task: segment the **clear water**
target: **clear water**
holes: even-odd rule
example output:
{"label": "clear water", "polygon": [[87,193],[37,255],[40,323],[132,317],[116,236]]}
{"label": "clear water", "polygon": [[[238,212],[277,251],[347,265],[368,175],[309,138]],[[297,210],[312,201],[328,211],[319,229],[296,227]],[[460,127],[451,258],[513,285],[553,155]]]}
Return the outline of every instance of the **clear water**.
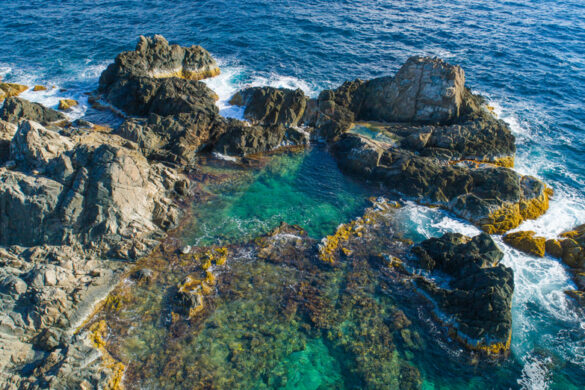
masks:
{"label": "clear water", "polygon": [[[470,87],[488,96],[499,116],[510,123],[518,141],[517,170],[539,176],[555,189],[556,195],[547,214],[520,227],[551,237],[585,220],[585,112],[582,107],[585,96],[585,5],[580,1],[514,1],[496,2],[455,0],[354,2],[344,1],[109,1],[45,2],[0,0],[0,75],[4,80],[58,87],[45,92],[25,92],[24,97],[55,107],[60,97],[74,97],[82,103],[73,114],[100,123],[113,119],[87,108],[84,92],[94,90],[100,73],[119,51],[134,47],[138,34],[161,33],[175,43],[204,45],[221,62],[223,74],[207,83],[220,94],[220,107],[225,115],[240,116],[241,110],[227,106],[227,99],[238,88],[247,84],[299,87],[314,97],[319,90],[355,77],[366,78],[394,73],[405,59],[414,54],[438,55],[465,68]],[[506,253],[505,262],[515,270],[513,358],[520,369],[493,375],[494,383],[527,388],[570,388],[566,378],[572,378],[573,387],[583,386],[585,375],[584,319],[560,291],[571,284],[567,271],[554,258],[532,259],[500,244]],[[324,177],[338,177],[325,154],[295,158],[278,168],[241,179],[242,188],[234,188],[195,213],[205,216],[203,226],[194,226],[187,241],[196,244],[247,237],[268,230],[282,219],[301,224],[316,237],[357,212],[366,196],[358,188],[339,190],[337,179],[324,182],[324,186],[307,185],[303,193],[306,203],[289,194],[304,181],[306,161],[324,161]],[[418,239],[449,230],[473,233],[474,227],[439,213],[413,205],[406,208],[403,224]],[[293,367],[319,353],[319,345],[309,343],[304,355],[292,355],[283,366]],[[455,387],[456,378],[438,380],[436,371],[428,370],[425,385],[446,388]],[[480,379],[490,373],[479,372],[456,386],[486,387]],[[325,360],[315,371],[335,371]],[[433,363],[420,357],[421,366],[431,367]],[[257,197],[266,190],[272,197]],[[440,351],[430,356],[441,360]],[[498,383],[498,375],[509,376]]]}

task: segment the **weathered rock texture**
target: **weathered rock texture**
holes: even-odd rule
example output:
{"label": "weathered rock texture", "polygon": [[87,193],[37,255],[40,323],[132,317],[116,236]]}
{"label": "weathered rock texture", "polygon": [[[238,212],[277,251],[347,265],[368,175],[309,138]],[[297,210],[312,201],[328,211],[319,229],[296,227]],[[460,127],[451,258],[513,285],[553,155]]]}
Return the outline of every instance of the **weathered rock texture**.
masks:
{"label": "weathered rock texture", "polygon": [[4,103],[0,118],[5,121],[17,124],[20,119],[26,119],[34,121],[46,126],[52,123],[67,119],[65,115],[55,110],[45,107],[38,103],[33,103],[21,98],[9,97]]}
{"label": "weathered rock texture", "polygon": [[[453,277],[446,288],[426,279],[420,279],[418,283],[437,303],[439,311],[448,315],[446,322],[455,321],[451,324],[457,338],[470,348],[495,356],[508,354],[510,348],[512,325],[511,305],[514,288],[513,270],[498,263],[504,255],[489,236],[483,233],[473,238],[451,233],[438,238],[432,238],[424,241],[413,250],[420,258],[422,267],[431,271],[441,271]],[[441,319],[441,313],[437,316]]]}
{"label": "weathered rock texture", "polygon": [[[180,211],[173,197],[178,196],[176,189],[189,187],[187,179],[176,171],[157,163],[149,163],[134,143],[108,132],[54,127],[49,129],[36,122],[13,116],[19,127],[7,122],[0,122],[3,143],[13,135],[2,157],[8,161],[0,170],[0,336],[0,388],[67,388],[76,386],[101,387],[115,374],[112,363],[104,366],[103,353],[88,341],[88,333],[75,335],[75,330],[94,307],[119,280],[120,274],[127,266],[121,259],[133,260],[150,252],[167,230],[178,222]],[[47,112],[43,106],[37,113]],[[9,97],[5,104],[12,104]]]}
{"label": "weathered rock texture", "polygon": [[302,118],[305,111],[307,99],[301,89],[293,90],[283,88],[263,87],[251,87],[235,94],[230,101],[232,105],[245,106],[244,117],[253,123],[271,126],[275,125],[296,126]]}

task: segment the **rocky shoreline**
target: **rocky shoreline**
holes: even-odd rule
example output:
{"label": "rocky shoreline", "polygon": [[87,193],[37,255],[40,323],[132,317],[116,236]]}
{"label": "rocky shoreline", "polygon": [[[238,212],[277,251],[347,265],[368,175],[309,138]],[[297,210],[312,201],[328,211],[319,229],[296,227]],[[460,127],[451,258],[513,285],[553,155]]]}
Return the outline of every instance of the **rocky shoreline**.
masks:
{"label": "rocky shoreline", "polygon": [[[280,229],[298,238],[293,245],[275,239],[284,233],[278,230],[252,244],[259,259],[274,262],[291,261],[292,266],[318,269],[332,267],[387,267],[435,306],[437,318],[461,344],[483,356],[502,357],[509,353],[512,323],[511,304],[514,287],[512,270],[499,264],[502,254],[488,234],[502,234],[544,214],[553,191],[537,179],[514,172],[515,139],[506,123],[496,118],[482,100],[465,86],[464,70],[438,59],[412,56],[394,76],[347,82],[335,90],[322,91],[316,99],[307,98],[302,91],[262,87],[247,88],[232,97],[231,104],[244,106],[244,120],[222,118],[216,105],[217,95],[200,80],[220,74],[216,61],[200,45],[187,48],[169,44],[163,37],[140,38],[135,50],[121,53],[103,73],[90,101],[99,109],[112,109],[125,119],[118,128],[112,129],[80,120],[70,123],[64,113],[16,97],[21,88],[0,84],[4,101],[0,121],[0,294],[3,309],[0,315],[0,388],[120,388],[125,367],[106,348],[108,325],[98,320],[83,324],[99,306],[113,304],[106,297],[138,259],[148,255],[184,219],[200,157],[216,153],[233,157],[237,164],[251,157],[291,146],[304,147],[315,141],[325,141],[342,171],[365,182],[380,184],[388,195],[442,208],[480,227],[485,233],[475,237],[447,235],[413,246],[395,237],[383,237],[381,217],[391,219],[393,205],[379,200],[361,218],[344,225],[320,243],[306,237],[299,228],[284,226]],[[221,280],[211,271],[230,261],[227,248],[210,248],[195,260],[208,265],[176,286],[175,311],[187,322],[205,312],[207,296]],[[564,241],[546,242],[546,249],[575,269],[576,280],[582,280],[584,238],[582,227],[564,235]],[[314,305],[301,308],[319,330],[337,326],[317,292],[307,298]],[[391,378],[367,378],[366,371],[383,367],[358,366],[355,371],[371,387],[394,385]],[[371,357],[390,363],[388,352],[377,348]],[[451,277],[447,286],[432,282],[434,273]],[[388,246],[369,249],[366,244],[378,240]],[[415,389],[419,380],[414,373],[407,380]],[[584,284],[579,284],[580,291],[572,294],[582,301]],[[380,137],[363,135],[361,126]],[[353,348],[346,340],[336,348]],[[374,305],[368,316],[383,310]],[[411,366],[398,369],[412,373]]]}

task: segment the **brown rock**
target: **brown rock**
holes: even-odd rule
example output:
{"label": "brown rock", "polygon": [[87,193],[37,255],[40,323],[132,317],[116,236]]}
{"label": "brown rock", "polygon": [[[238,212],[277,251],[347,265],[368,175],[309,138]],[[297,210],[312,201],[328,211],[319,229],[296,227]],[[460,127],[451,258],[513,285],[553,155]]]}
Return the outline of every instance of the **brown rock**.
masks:
{"label": "brown rock", "polygon": [[557,258],[561,258],[563,253],[563,250],[560,241],[556,239],[550,239],[546,241],[545,245],[546,253],[550,255]]}

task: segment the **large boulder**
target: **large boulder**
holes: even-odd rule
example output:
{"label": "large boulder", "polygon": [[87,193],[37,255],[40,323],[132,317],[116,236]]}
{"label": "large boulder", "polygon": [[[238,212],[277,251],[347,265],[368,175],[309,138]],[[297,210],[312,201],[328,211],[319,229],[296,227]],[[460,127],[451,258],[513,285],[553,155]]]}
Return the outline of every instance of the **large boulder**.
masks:
{"label": "large boulder", "polygon": [[161,35],[150,38],[141,37],[135,51],[121,52],[116,59],[101,75],[97,93],[113,105],[129,114],[143,116],[153,113],[160,115],[173,115],[181,113],[205,111],[211,113],[217,113],[215,102],[218,96],[199,80],[219,74],[219,68],[209,53],[199,46],[184,48],[177,45],[170,45]]}
{"label": "large boulder", "polygon": [[365,83],[363,87],[363,100],[360,111],[359,117],[365,120],[374,120],[390,122],[428,123],[447,123],[458,119],[461,113],[463,100],[465,79],[463,70],[458,66],[451,65],[440,59],[425,57],[410,57],[394,77],[384,77],[371,80]]}
{"label": "large boulder", "polygon": [[120,79],[126,79],[132,77],[139,77],[160,78],[177,77],[192,80],[199,80],[218,75],[220,71],[216,62],[210,54],[200,46],[182,47],[178,45],[170,45],[166,39],[159,34],[152,37],[141,36],[134,51],[121,52],[116,58],[114,63],[109,65],[100,78],[100,88],[105,88]]}
{"label": "large boulder", "polygon": [[55,122],[61,121],[66,119],[65,115],[55,110],[46,107],[38,103],[30,102],[24,99],[16,97],[10,97],[5,100],[0,118],[5,121],[17,124],[20,119],[27,119],[37,122],[45,126]]}
{"label": "large boulder", "polygon": [[506,355],[510,347],[512,324],[511,306],[514,287],[513,270],[498,263],[504,255],[488,234],[482,234],[471,238],[455,233],[448,233],[439,238],[431,238],[424,241],[412,250],[420,257],[422,267],[432,272],[440,271],[449,275],[453,278],[445,285],[436,284],[433,280],[421,278],[419,284],[437,304],[440,312],[437,317],[444,319],[453,326],[453,331],[459,341],[471,349],[481,351],[491,356]]}
{"label": "large boulder", "polygon": [[249,87],[235,94],[230,101],[232,105],[245,106],[244,117],[254,123],[269,126],[275,125],[296,126],[302,118],[305,111],[307,99],[301,89],[293,90],[284,88],[262,87]]}

